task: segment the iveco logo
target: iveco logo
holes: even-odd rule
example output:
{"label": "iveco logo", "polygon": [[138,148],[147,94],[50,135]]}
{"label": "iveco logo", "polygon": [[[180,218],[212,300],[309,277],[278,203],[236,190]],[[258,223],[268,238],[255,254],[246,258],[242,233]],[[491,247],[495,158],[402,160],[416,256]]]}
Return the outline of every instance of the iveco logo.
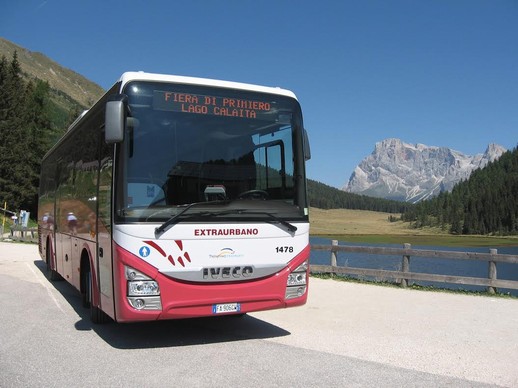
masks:
{"label": "iveco logo", "polygon": [[235,267],[221,267],[203,268],[202,272],[203,276],[203,279],[219,279],[244,278],[252,276],[254,270],[252,266],[245,266],[243,267],[237,266]]}

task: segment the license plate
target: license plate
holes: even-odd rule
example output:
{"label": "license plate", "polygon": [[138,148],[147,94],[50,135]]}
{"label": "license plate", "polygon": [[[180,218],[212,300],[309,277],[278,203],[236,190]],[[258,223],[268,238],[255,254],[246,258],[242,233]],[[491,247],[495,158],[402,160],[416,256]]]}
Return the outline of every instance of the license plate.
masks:
{"label": "license plate", "polygon": [[212,306],[212,310],[213,314],[229,313],[240,312],[240,307],[241,309],[240,303],[229,303],[225,304],[216,304]]}

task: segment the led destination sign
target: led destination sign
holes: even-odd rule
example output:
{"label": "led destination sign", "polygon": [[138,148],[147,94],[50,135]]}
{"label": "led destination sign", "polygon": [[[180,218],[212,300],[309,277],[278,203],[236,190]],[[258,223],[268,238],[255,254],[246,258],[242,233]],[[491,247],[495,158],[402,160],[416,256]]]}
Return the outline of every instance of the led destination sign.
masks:
{"label": "led destination sign", "polygon": [[154,97],[153,104],[155,109],[187,113],[222,116],[247,118],[256,119],[267,119],[272,120],[272,108],[271,103],[267,102],[237,98],[227,97],[219,97],[195,94],[163,91],[154,91]]}

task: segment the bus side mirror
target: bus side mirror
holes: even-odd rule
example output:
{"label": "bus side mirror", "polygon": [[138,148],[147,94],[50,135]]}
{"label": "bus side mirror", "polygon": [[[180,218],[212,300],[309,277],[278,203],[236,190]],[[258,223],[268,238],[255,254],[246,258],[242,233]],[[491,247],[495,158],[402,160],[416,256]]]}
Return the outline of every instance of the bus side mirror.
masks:
{"label": "bus side mirror", "polygon": [[311,152],[308,134],[306,130],[304,128],[303,132],[304,134],[303,143],[304,151],[304,155],[305,161],[307,161],[311,159]]}
{"label": "bus side mirror", "polygon": [[126,109],[124,101],[109,101],[106,103],[105,124],[105,140],[107,144],[122,142],[124,138],[125,122],[125,113]]}

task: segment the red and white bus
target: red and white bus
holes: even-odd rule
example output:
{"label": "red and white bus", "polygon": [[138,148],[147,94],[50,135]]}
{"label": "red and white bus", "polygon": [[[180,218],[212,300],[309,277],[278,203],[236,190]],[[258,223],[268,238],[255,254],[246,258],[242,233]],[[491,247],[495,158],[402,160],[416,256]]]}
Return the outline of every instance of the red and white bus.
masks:
{"label": "red and white bus", "polygon": [[224,314],[243,314],[254,311],[303,305],[307,301],[309,254],[309,225],[304,162],[311,156],[299,104],[294,94],[288,90],[231,82],[129,71],[97,102],[77,119],[42,161],[39,198],[39,250],[51,279],[64,278],[81,292],[84,306],[89,307],[93,322],[100,323],[110,318],[118,322],[125,322],[196,317]]}

